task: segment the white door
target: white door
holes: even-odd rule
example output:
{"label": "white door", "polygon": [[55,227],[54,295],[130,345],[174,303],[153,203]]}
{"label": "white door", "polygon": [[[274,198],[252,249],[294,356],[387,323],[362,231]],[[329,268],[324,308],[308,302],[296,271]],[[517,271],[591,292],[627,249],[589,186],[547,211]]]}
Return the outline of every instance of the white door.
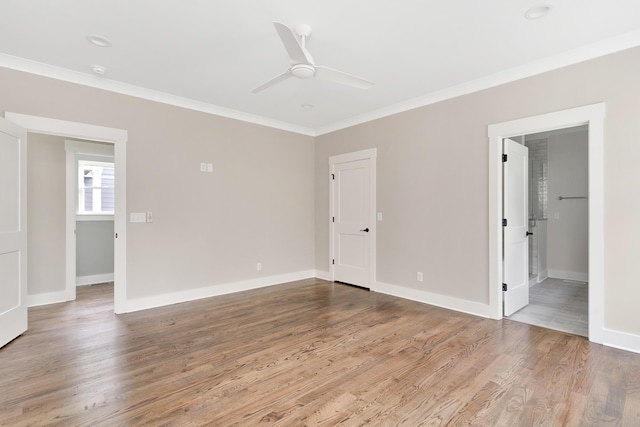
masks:
{"label": "white door", "polygon": [[504,315],[509,316],[529,304],[528,263],[528,148],[510,139],[504,139],[503,152],[506,156],[506,160],[503,164],[503,181],[504,185],[503,208],[503,218],[507,221],[503,228],[503,240],[504,244],[503,255],[503,279],[506,289],[503,293],[504,297]]}
{"label": "white door", "polygon": [[26,130],[0,117],[0,279],[0,348],[27,330],[26,277],[27,268],[26,249],[27,242],[26,227]]}
{"label": "white door", "polygon": [[370,289],[371,275],[371,249],[373,230],[374,225],[371,220],[372,205],[371,194],[371,158],[333,164],[332,170],[333,184],[333,211],[332,215],[333,227],[333,280],[364,287]]}

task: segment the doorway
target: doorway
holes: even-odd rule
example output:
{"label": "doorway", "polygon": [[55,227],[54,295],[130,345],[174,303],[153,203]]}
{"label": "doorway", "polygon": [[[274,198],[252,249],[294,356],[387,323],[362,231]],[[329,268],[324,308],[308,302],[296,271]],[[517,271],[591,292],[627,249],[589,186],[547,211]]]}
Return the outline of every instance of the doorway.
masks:
{"label": "doorway", "polygon": [[588,167],[589,173],[588,206],[589,214],[588,225],[589,305],[588,310],[589,340],[601,344],[604,338],[604,318],[603,311],[604,289],[604,174],[603,165],[605,104],[601,103],[582,107],[490,125],[488,129],[490,154],[489,159],[489,240],[490,308],[493,318],[502,319],[503,280],[502,251],[503,246],[502,227],[502,202],[503,198],[502,161],[502,139],[582,125],[588,125]]}
{"label": "doorway", "polygon": [[[115,177],[116,211],[114,218],[115,239],[114,244],[114,313],[123,313],[127,312],[126,301],[126,143],[129,135],[126,130],[105,127],[28,115],[8,112],[4,114],[6,119],[23,127],[30,133],[53,135],[77,139],[102,142],[113,144],[114,150],[114,157],[117,168]],[[68,237],[65,252],[65,279],[67,299],[75,299],[76,283],[75,258],[75,243],[70,245]]]}
{"label": "doorway", "polygon": [[588,231],[588,129],[585,125],[526,135],[516,139],[528,149],[529,175],[527,192],[528,198],[528,270],[529,304],[508,317],[513,320],[588,337]]}

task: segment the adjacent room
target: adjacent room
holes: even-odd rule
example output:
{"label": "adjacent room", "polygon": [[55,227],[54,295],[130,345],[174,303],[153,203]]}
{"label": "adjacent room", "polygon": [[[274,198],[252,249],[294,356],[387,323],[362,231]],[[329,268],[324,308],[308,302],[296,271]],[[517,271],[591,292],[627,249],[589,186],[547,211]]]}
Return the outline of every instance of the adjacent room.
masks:
{"label": "adjacent room", "polygon": [[640,253],[640,143],[640,4],[634,0],[411,2],[274,1],[161,2],[9,0],[0,7],[0,369],[0,424],[26,425],[348,425],[640,425],[640,295],[636,267]]}

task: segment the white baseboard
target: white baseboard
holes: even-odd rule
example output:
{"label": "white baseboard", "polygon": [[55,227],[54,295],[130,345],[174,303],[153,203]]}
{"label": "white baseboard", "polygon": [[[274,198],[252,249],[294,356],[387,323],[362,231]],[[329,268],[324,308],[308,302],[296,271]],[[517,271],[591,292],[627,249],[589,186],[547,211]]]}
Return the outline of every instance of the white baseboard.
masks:
{"label": "white baseboard", "polygon": [[76,277],[76,286],[82,286],[110,282],[114,281],[114,273],[109,273],[105,274],[92,275],[84,276],[80,276]]}
{"label": "white baseboard", "polygon": [[197,288],[147,297],[128,299],[126,302],[125,312],[131,312],[153,308],[205,298],[265,287],[293,281],[315,278],[315,270],[297,272],[242,281]]}
{"label": "white baseboard", "polygon": [[582,272],[566,271],[560,270],[556,270],[548,269],[548,277],[560,279],[576,281],[587,282],[589,281],[588,277],[588,273]]}
{"label": "white baseboard", "polygon": [[618,331],[616,331],[604,328],[603,331],[603,343],[604,345],[628,351],[636,353],[640,353],[640,336]]}
{"label": "white baseboard", "polygon": [[331,273],[327,271],[317,270],[315,270],[315,274],[314,272],[315,277],[320,279],[330,281],[332,280],[331,275]]}
{"label": "white baseboard", "polygon": [[548,270],[543,270],[543,271],[538,273],[538,277],[537,279],[538,283],[542,282],[543,281],[549,277],[549,273]]}
{"label": "white baseboard", "polygon": [[28,295],[27,298],[27,306],[32,307],[45,305],[64,302],[73,300],[73,298],[68,295],[66,291],[57,291],[55,292],[51,292],[38,294]]}
{"label": "white baseboard", "polygon": [[489,304],[485,304],[420,290],[380,282],[376,282],[375,288],[371,288],[372,291],[386,294],[423,303],[465,313],[487,318],[492,318]]}

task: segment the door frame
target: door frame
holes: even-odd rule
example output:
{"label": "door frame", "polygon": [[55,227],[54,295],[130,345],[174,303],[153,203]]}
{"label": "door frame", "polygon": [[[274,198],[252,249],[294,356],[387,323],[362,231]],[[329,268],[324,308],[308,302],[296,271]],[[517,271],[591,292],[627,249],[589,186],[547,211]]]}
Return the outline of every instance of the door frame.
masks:
{"label": "door frame", "polygon": [[330,233],[329,240],[329,257],[330,277],[333,282],[335,278],[334,275],[335,269],[330,260],[335,259],[334,248],[334,224],[330,219],[335,216],[334,209],[334,181],[331,176],[335,173],[335,165],[337,164],[361,160],[370,160],[370,210],[369,214],[370,222],[370,246],[369,255],[370,259],[369,266],[369,290],[375,290],[376,286],[376,242],[377,238],[376,213],[376,170],[377,148],[372,148],[349,153],[331,156],[329,158],[329,198],[329,221],[330,225],[329,229]]}
{"label": "door frame", "polygon": [[[116,202],[116,210],[114,218],[114,228],[116,236],[114,243],[114,313],[126,313],[127,278],[126,273],[126,181],[126,145],[128,138],[128,131],[120,129],[87,124],[10,112],[5,112],[5,118],[25,128],[29,132],[110,143],[114,144],[114,157],[117,171],[115,180]],[[65,253],[65,291],[67,295],[75,297],[76,278],[75,265],[75,239],[69,239],[70,230],[66,230],[67,235]],[[73,240],[72,246],[69,241]]]}
{"label": "door frame", "polygon": [[502,247],[503,243],[502,232],[502,139],[517,136],[588,124],[588,156],[589,190],[588,194],[589,224],[589,341],[603,344],[604,338],[604,121],[606,110],[606,103],[599,103],[581,107],[520,119],[489,125],[488,129],[489,145],[489,284],[490,288],[489,299],[491,316],[495,319],[502,319]]}

